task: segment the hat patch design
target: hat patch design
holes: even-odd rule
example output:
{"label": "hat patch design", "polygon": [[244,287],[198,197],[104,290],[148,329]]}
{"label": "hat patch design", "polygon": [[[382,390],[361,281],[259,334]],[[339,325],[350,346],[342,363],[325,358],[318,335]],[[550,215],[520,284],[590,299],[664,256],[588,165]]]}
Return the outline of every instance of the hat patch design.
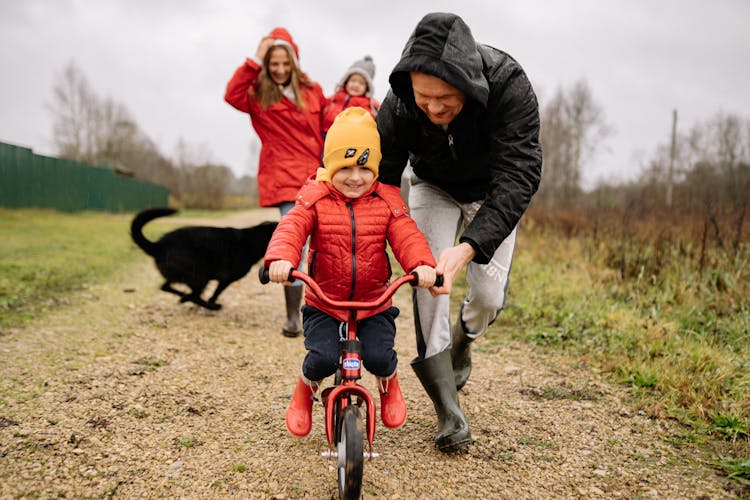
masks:
{"label": "hat patch design", "polygon": [[348,148],[345,153],[344,158],[350,158],[352,157],[356,154],[357,150],[356,148]]}
{"label": "hat patch design", "polygon": [[364,151],[359,157],[356,162],[358,166],[364,165],[367,163],[370,153],[370,149],[368,148],[364,150]]}

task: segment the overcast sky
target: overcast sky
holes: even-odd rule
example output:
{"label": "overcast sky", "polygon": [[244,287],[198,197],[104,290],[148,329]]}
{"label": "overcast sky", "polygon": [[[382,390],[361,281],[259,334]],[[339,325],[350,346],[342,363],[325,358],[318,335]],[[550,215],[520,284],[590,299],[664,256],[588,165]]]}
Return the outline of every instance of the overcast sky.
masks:
{"label": "overcast sky", "polygon": [[750,120],[750,1],[742,0],[496,0],[382,0],[371,2],[343,1],[171,0],[0,0],[0,140],[28,147],[41,154],[53,154],[51,112],[46,107],[67,63],[74,62],[97,94],[124,105],[147,136],[155,141],[162,153],[173,158],[179,138],[211,155],[212,160],[229,166],[239,176],[252,170],[251,141],[256,141],[247,117],[223,101],[225,86],[236,67],[255,52],[260,38],[276,26],[286,27],[300,47],[300,66],[330,94],[349,64],[369,53],[376,63],[375,96],[382,101],[388,88],[387,78],[415,24],[429,11],[449,11],[463,16],[477,40],[509,52],[525,68],[543,104],[558,90],[585,79],[614,132],[599,155],[585,167],[584,177],[587,187],[599,180],[621,180],[634,178],[659,144],[669,141],[673,108],[678,110],[678,130],[684,132],[723,111]]}

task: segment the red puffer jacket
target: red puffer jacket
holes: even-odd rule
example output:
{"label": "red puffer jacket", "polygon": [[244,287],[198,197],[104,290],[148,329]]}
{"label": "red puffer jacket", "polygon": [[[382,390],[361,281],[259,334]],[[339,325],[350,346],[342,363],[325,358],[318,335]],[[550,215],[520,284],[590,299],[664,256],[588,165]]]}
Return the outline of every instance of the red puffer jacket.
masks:
{"label": "red puffer jacket", "polygon": [[320,86],[316,84],[312,87],[301,87],[307,109],[298,110],[295,104],[286,97],[264,110],[260,102],[249,94],[248,90],[252,91],[261,69],[257,62],[248,58],[235,72],[226,89],[225,100],[235,108],[250,115],[251,122],[262,144],[257,175],[260,205],[264,207],[274,206],[280,203],[294,201],[299,189],[321,164],[323,145],[321,122],[326,99]]}
{"label": "red puffer jacket", "polygon": [[[435,262],[426,239],[408,214],[408,208],[402,199],[398,188],[375,182],[371,191],[355,199],[344,198],[330,183],[311,180],[299,192],[296,205],[280,222],[268,246],[264,261],[266,267],[276,260],[287,260],[296,267],[299,263],[301,250],[308,236],[311,236],[308,258],[308,272],[331,299],[338,300],[371,301],[379,297],[388,286],[391,273],[389,258],[386,250],[388,241],[396,258],[407,273],[420,265],[436,266]],[[347,321],[347,312],[328,309],[308,288],[305,294],[305,302],[343,321]],[[377,309],[359,312],[358,319],[369,317],[379,313],[391,306],[391,301]]]}
{"label": "red puffer jacket", "polygon": [[369,111],[374,119],[380,106],[378,101],[373,98],[362,96],[351,97],[342,89],[334,94],[330,97],[327,105],[324,110],[322,129],[324,133],[327,132],[337,115],[345,109],[351,107],[361,107]]}

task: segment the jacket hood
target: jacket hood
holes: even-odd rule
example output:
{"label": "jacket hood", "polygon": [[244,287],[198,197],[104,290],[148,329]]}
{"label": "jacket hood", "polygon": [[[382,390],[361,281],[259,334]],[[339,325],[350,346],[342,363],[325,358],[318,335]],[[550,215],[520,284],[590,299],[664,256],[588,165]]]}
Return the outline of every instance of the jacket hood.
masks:
{"label": "jacket hood", "polygon": [[489,92],[489,85],[483,73],[483,62],[470,29],[459,16],[447,13],[432,13],[426,15],[417,25],[403,49],[400,61],[396,65],[390,75],[389,81],[394,92],[400,99],[413,100],[413,93],[409,72],[416,71],[426,73],[441,79],[465,93],[467,97],[479,103],[484,107],[487,103]]}
{"label": "jacket hood", "polygon": [[290,46],[293,50],[296,57],[299,59],[299,49],[297,45],[290,34],[285,28],[281,27],[276,27],[270,32],[268,36],[272,38],[276,41],[276,44],[282,44]]}

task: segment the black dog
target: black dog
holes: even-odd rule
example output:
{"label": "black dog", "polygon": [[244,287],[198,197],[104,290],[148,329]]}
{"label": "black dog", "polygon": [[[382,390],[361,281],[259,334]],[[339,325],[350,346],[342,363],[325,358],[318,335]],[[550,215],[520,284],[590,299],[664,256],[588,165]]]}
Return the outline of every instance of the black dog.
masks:
{"label": "black dog", "polygon": [[[131,238],[146,253],[154,258],[157,268],[166,280],[160,289],[180,296],[180,302],[191,302],[211,310],[217,310],[222,307],[216,301],[220,293],[232,283],[245,276],[253,265],[263,257],[277,222],[264,222],[256,226],[241,229],[226,227],[189,226],[177,229],[164,235],[157,242],[152,242],[143,237],[142,228],[146,223],[156,218],[175,214],[176,210],[168,208],[151,208],[143,211],[136,215],[131,224]],[[213,294],[208,301],[203,300],[201,295],[210,280],[217,280],[218,284]],[[191,293],[184,293],[172,287],[172,283],[182,283],[190,287]]]}

